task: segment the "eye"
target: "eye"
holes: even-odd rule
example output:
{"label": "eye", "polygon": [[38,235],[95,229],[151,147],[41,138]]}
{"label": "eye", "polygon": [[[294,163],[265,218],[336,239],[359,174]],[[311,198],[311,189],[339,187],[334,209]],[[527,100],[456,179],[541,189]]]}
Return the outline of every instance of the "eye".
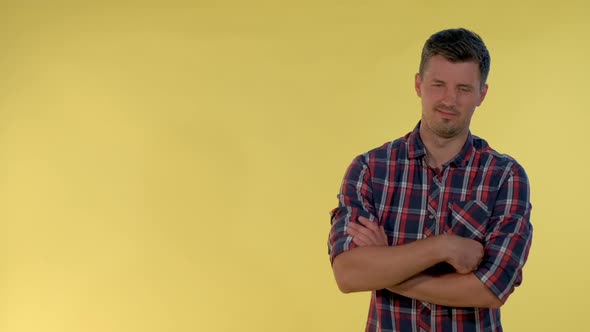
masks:
{"label": "eye", "polygon": [[467,93],[472,91],[473,90],[469,87],[465,86],[462,86],[458,89],[462,92],[466,92]]}

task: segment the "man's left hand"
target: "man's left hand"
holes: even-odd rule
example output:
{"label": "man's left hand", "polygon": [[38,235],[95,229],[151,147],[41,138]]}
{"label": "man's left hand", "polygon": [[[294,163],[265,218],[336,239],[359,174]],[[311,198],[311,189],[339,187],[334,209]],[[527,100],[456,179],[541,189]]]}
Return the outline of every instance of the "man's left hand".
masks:
{"label": "man's left hand", "polygon": [[373,246],[388,246],[388,240],[384,230],[383,226],[378,226],[377,222],[372,222],[368,219],[364,217],[359,217],[358,219],[359,223],[353,222],[348,223],[347,232],[349,235],[353,236],[353,241],[356,245],[360,247]]}

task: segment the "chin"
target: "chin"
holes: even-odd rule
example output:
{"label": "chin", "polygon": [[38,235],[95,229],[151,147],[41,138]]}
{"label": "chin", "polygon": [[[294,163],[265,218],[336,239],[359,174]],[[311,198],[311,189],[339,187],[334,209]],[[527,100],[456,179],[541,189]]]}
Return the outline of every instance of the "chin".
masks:
{"label": "chin", "polygon": [[448,139],[455,137],[459,133],[455,132],[436,132],[436,134],[440,137]]}
{"label": "chin", "polygon": [[434,133],[438,136],[440,137],[447,138],[451,138],[456,136],[462,131],[459,129],[454,127],[442,126],[436,126],[432,128]]}

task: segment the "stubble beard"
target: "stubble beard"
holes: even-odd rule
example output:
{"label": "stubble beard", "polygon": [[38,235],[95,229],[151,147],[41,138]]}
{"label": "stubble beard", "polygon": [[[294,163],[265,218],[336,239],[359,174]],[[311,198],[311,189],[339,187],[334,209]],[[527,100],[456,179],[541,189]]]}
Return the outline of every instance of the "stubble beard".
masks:
{"label": "stubble beard", "polygon": [[[439,119],[433,118],[430,124],[431,130],[438,136],[442,138],[449,139],[455,137],[461,133],[463,129],[461,124],[454,123],[454,121],[450,119]],[[433,113],[435,113],[439,110],[450,113],[458,114],[457,110],[453,107],[448,107],[444,105],[438,104],[433,108]],[[459,118],[454,120],[460,120]]]}
{"label": "stubble beard", "polygon": [[452,138],[458,135],[461,131],[460,127],[455,126],[448,120],[442,120],[442,123],[437,123],[432,126],[431,127],[433,132],[438,136],[444,138]]}

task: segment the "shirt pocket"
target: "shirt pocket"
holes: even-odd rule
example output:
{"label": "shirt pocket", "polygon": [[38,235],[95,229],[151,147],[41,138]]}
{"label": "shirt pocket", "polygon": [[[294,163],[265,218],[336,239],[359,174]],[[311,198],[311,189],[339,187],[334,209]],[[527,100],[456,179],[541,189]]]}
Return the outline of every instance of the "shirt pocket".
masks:
{"label": "shirt pocket", "polygon": [[485,238],[486,234],[487,223],[491,215],[491,213],[486,205],[482,201],[476,200],[471,200],[467,201],[455,201],[449,203],[449,217],[447,221],[445,233],[459,236],[483,242]]}

